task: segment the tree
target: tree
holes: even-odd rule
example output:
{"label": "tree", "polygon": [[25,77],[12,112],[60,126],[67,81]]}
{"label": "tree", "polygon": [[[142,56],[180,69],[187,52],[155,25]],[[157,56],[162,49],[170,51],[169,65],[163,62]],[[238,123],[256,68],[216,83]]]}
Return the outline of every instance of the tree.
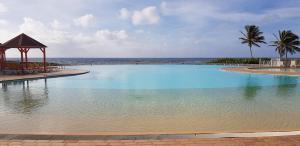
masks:
{"label": "tree", "polygon": [[[288,55],[289,52],[292,55],[296,53],[296,52],[300,52],[300,47],[299,49],[300,44],[299,37],[291,31],[289,30],[285,30],[283,31],[279,31],[278,36],[274,34],[274,36],[276,39],[276,41],[273,41],[271,46],[275,46],[276,48],[276,50],[279,54],[281,59],[285,54],[286,61],[287,61]],[[287,63],[286,62],[286,67],[287,65]]]}
{"label": "tree", "polygon": [[258,26],[252,25],[246,25],[245,27],[246,33],[245,33],[241,31],[241,32],[243,35],[243,37],[239,38],[242,42],[240,43],[244,44],[248,44],[249,48],[250,48],[251,58],[253,58],[253,56],[252,47],[255,46],[260,47],[259,43],[265,43],[263,44],[267,43],[264,41],[265,39],[263,35],[263,32],[260,31]]}

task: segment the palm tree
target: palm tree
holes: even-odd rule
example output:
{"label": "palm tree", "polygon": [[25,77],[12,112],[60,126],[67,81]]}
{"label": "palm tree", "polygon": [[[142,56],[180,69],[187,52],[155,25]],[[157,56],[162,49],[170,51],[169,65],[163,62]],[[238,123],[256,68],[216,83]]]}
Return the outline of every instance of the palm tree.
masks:
{"label": "palm tree", "polygon": [[258,26],[252,25],[246,25],[245,27],[246,33],[245,33],[241,31],[241,32],[243,35],[244,36],[238,39],[242,40],[242,42],[240,43],[244,44],[248,44],[249,48],[250,48],[251,58],[253,58],[253,56],[252,49],[253,45],[259,47],[260,47],[259,43],[267,43],[263,41],[265,40],[265,39],[263,35],[263,32],[260,31]]}
{"label": "palm tree", "polygon": [[[281,59],[285,54],[286,61],[287,61],[288,53],[290,53],[292,55],[296,53],[296,52],[300,52],[300,47],[299,49],[300,44],[299,37],[291,31],[289,29],[288,31],[284,30],[285,31],[279,31],[279,37],[274,34],[276,41],[273,41],[271,46],[275,46],[276,48],[276,50],[279,54]],[[286,64],[287,67],[287,62]]]}

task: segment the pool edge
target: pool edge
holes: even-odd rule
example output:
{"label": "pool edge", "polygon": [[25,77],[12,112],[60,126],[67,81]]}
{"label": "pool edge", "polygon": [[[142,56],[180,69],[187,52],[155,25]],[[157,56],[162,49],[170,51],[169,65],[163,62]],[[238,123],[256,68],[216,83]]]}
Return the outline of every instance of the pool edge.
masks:
{"label": "pool edge", "polygon": [[270,132],[237,132],[229,133],[231,132],[211,133],[160,133],[162,134],[156,133],[147,133],[149,134],[145,133],[144,134],[140,133],[136,133],[128,134],[128,133],[108,134],[102,133],[104,134],[60,134],[48,134],[44,133],[44,134],[40,133],[32,134],[8,134],[0,133],[0,140],[151,140],[171,139],[202,138],[249,138],[270,137],[293,136],[298,136],[300,135],[300,131],[272,131]]}
{"label": "pool edge", "polygon": [[242,73],[251,74],[260,74],[269,75],[282,76],[286,76],[299,77],[300,76],[300,72],[280,72],[272,71],[258,70],[257,67],[225,67],[220,69],[221,71],[230,72]]}
{"label": "pool edge", "polygon": [[16,81],[29,80],[42,79],[53,78],[62,77],[73,76],[85,74],[89,73],[91,71],[86,70],[70,69],[66,69],[58,72],[44,73],[35,74],[23,75],[1,75],[0,78],[0,83],[7,82]]}

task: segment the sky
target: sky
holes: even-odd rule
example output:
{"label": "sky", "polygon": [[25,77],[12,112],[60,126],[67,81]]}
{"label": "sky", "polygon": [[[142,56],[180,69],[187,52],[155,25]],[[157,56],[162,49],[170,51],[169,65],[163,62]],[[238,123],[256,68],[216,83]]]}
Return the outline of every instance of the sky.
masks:
{"label": "sky", "polygon": [[[243,31],[245,25],[258,25],[263,32],[267,42],[274,41],[273,33],[278,33],[279,30],[291,30],[300,36],[300,0],[182,0],[0,0],[0,42],[3,43],[21,33],[27,34],[48,46],[47,51],[47,57],[100,57],[104,58],[119,57],[125,58],[130,57],[244,57],[250,57],[249,49],[247,45],[242,45],[238,39],[241,35],[240,31]],[[253,48],[255,57],[274,57],[278,56],[274,48],[267,45],[263,45],[259,48]],[[19,57],[20,53],[15,49],[11,49],[7,51],[7,57]],[[41,52],[38,50],[30,50],[29,57],[41,57]],[[296,56],[300,57],[299,52]]]}

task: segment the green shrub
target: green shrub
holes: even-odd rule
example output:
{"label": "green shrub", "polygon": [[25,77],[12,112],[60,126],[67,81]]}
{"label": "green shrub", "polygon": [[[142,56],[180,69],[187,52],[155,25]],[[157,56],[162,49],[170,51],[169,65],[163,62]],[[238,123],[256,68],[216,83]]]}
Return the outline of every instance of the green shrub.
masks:
{"label": "green shrub", "polygon": [[269,58],[262,58],[258,59],[260,58],[219,58],[208,62],[210,64],[259,64],[259,60],[261,59],[262,61],[272,60]]}

